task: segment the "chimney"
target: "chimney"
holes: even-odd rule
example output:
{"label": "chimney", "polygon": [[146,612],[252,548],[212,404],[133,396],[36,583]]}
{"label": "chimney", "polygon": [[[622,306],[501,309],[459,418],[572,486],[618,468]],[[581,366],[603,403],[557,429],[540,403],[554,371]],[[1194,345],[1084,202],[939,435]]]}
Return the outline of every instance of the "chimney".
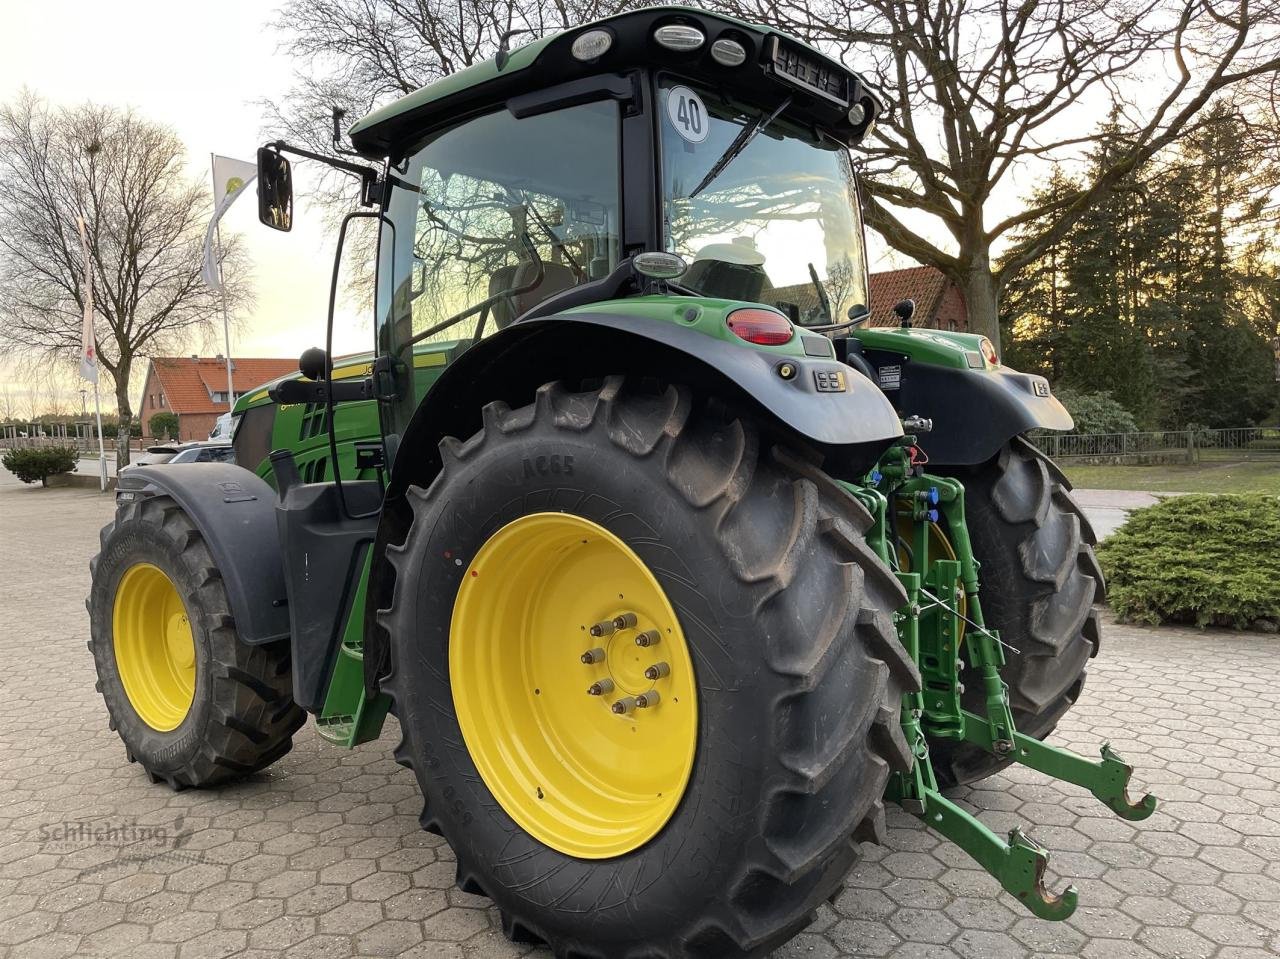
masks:
{"label": "chimney", "polygon": [[224,362],[224,357],[221,353],[215,355],[215,360],[220,363]]}
{"label": "chimney", "polygon": [[198,354],[192,354],[190,359],[194,362],[198,362],[199,358]]}

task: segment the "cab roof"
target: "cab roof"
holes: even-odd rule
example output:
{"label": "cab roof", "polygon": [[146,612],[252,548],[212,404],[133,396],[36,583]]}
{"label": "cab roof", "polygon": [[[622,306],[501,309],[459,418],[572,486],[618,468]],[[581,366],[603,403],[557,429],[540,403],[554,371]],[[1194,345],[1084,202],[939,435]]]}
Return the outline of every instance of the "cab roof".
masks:
{"label": "cab roof", "polygon": [[[348,131],[355,148],[367,157],[398,159],[412,149],[418,139],[435,128],[514,97],[592,75],[620,72],[646,66],[688,73],[713,84],[723,83],[735,93],[748,95],[768,73],[775,84],[782,71],[775,68],[780,46],[800,55],[804,66],[816,76],[844,78],[842,97],[795,79],[793,69],[790,89],[797,110],[814,114],[809,119],[840,130],[852,144],[884,110],[883,100],[855,72],[790,35],[720,14],[685,6],[660,6],[619,14],[532,41],[511,51],[500,67],[496,57],[451,74],[370,113]],[[653,39],[654,30],[668,23],[696,24],[707,37],[700,49],[686,54],[663,49]],[[574,58],[569,50],[575,37],[593,29],[606,29],[615,41],[603,55],[585,63]],[[730,37],[747,47],[747,62],[740,66],[728,67],[715,62],[708,53],[713,42]],[[849,108],[860,101],[866,107],[866,118],[855,126],[848,117]]]}

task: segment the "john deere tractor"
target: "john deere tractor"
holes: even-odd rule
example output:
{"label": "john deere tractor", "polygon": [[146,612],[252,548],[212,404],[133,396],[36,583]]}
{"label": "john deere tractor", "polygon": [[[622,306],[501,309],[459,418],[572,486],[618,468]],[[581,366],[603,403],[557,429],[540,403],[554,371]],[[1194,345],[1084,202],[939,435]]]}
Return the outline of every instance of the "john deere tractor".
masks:
{"label": "john deere tractor", "polygon": [[1156,801],[1127,798],[1130,769],[1108,750],[1094,761],[1041,742],[1077,698],[1099,639],[1094,605],[1104,592],[1090,533],[1062,475],[1022,434],[1072,425],[1044,379],[1004,368],[981,336],[913,328],[911,303],[872,318],[856,170],[850,155],[886,107],[859,74],[785,34],[699,10],[655,6],[545,37],[427,86],[360,120],[326,157],[276,141],[258,152],[261,221],[286,231],[293,220],[290,155],[328,164],[358,182],[360,204],[340,229],[333,285],[350,223],[366,218],[377,231],[375,313],[367,355],[333,360],[331,307],[327,347],[303,353],[299,372],[239,400],[234,417],[238,465],[142,466],[123,477],[93,570],[91,646],[112,726],[152,779],[177,788],[209,786],[259,771],[284,755],[308,712],[322,737],[346,748],[377,738],[389,712],[397,719],[396,760],[412,769],[426,801],[420,822],[454,847],[460,887],[492,897],[513,940],[545,942],[561,958],[762,956],[800,930],[884,828],[884,802],[893,801],[966,850],[1037,917],[1062,919],[1076,907],[1075,889],[1050,894],[1042,880],[1048,854],[1020,831],[1000,838],[940,791],[1018,762],[1083,787],[1125,819],[1149,816]]}

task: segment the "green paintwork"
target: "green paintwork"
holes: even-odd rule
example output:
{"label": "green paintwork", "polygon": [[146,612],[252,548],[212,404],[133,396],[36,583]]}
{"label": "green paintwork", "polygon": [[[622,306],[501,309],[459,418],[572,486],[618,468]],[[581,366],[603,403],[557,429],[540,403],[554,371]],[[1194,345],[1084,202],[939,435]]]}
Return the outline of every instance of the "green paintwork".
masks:
{"label": "green paintwork", "polygon": [[[887,518],[910,517],[912,570],[897,573],[909,600],[895,616],[900,640],[921,671],[922,691],[904,696],[901,715],[904,735],[916,761],[911,772],[892,775],[887,796],[964,850],[1039,919],[1064,920],[1076,910],[1079,896],[1073,886],[1055,895],[1043,886],[1050,853],[1015,828],[1004,842],[972,814],[940,794],[929,756],[928,739],[960,740],[1067,782],[1082,786],[1120,817],[1134,822],[1149,817],[1157,806],[1153,795],[1134,803],[1126,793],[1133,769],[1104,745],[1098,762],[1018,733],[1009,704],[1008,691],[999,673],[1006,660],[998,631],[985,627],[979,595],[979,564],[974,556],[965,518],[963,485],[957,480],[913,470],[910,452],[916,437],[907,436],[887,452],[861,488],[844,484],[873,514],[868,543],[894,568],[898,551],[889,544],[890,536],[901,535]],[[960,657],[964,655],[983,682],[984,716],[961,706]],[[942,521],[956,559],[932,559],[929,554],[929,529],[936,521]]]}
{"label": "green paintwork", "polygon": [[765,309],[783,316],[779,310],[759,303],[724,299],[670,295],[649,295],[596,303],[564,311],[565,316],[600,314],[631,316],[665,322],[689,328],[732,345],[779,356],[805,357],[803,336],[824,341],[830,350],[830,340],[817,334],[806,334],[799,327],[787,343],[775,346],[765,346],[746,342],[737,336],[727,325],[728,315],[741,308]]}
{"label": "green paintwork", "polygon": [[[981,360],[981,345],[984,337],[975,334],[917,328],[885,327],[855,328],[848,336],[860,341],[865,349],[899,353],[916,361],[938,366],[963,369],[971,368],[968,357],[975,354]],[[983,368],[993,368],[983,362]]]}
{"label": "green paintwork", "polygon": [[486,60],[453,73],[368,114],[350,128],[349,135],[354,138],[374,127],[407,112],[414,111],[488,81],[523,70],[531,66],[541,52],[559,33],[526,44],[512,51],[504,68],[500,71],[495,59]]}
{"label": "green paintwork", "polygon": [[[327,411],[322,405],[304,404],[276,405],[268,396],[269,389],[283,380],[300,378],[302,374],[296,373],[271,382],[243,396],[235,405],[234,415],[267,406],[275,406],[270,448],[292,450],[301,476],[305,482],[320,482],[332,477],[327,426]],[[334,411],[341,475],[349,479],[373,479],[372,470],[358,471],[355,466],[355,443],[380,440],[380,427],[376,405],[372,400],[337,404]],[[458,341],[442,341],[418,346],[414,351],[415,389],[419,396],[425,395],[445,368],[453,351],[458,347]],[[341,358],[334,363],[333,378],[337,380],[368,376],[372,371],[373,353],[364,353]],[[265,458],[253,469],[259,476],[274,485],[270,462]]]}
{"label": "green paintwork", "polygon": [[316,720],[317,732],[329,742],[348,748],[377,738],[389,707],[389,698],[382,694],[370,702],[365,696],[363,654],[367,588],[373,550],[366,546],[356,593],[350,609],[323,707]]}

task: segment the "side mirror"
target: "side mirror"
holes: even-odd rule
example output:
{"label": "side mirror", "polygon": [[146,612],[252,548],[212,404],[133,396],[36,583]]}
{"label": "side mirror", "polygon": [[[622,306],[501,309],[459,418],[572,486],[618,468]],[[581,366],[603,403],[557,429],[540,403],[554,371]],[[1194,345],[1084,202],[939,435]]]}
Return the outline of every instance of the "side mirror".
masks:
{"label": "side mirror", "polygon": [[916,305],[913,299],[904,299],[894,306],[893,311],[898,317],[903,328],[910,328]]}
{"label": "side mirror", "polygon": [[305,378],[314,381],[319,381],[327,378],[328,370],[328,356],[324,349],[317,347],[310,347],[302,353],[299,360],[299,370]]}
{"label": "side mirror", "polygon": [[289,161],[278,152],[267,147],[261,147],[257,153],[257,181],[259,216],[260,222],[273,229],[288,232],[292,225],[292,206],[293,202],[291,169]]}

